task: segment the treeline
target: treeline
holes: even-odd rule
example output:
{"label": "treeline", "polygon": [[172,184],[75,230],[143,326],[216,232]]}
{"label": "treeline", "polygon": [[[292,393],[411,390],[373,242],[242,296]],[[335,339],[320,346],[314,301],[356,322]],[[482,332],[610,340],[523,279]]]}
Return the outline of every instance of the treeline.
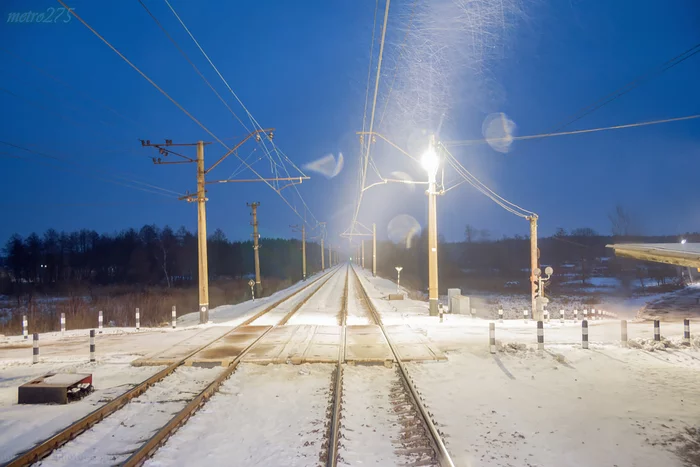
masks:
{"label": "treeline", "polygon": [[[555,273],[554,283],[561,280],[580,280],[582,284],[595,275],[606,275],[632,280],[643,278],[664,278],[678,274],[674,266],[615,257],[614,252],[605,245],[616,243],[679,243],[681,238],[676,235],[656,236],[602,235],[589,228],[579,228],[568,232],[561,228],[552,236],[539,238],[540,264],[553,266]],[[440,293],[446,293],[447,287],[464,285],[465,276],[475,288],[502,289],[504,281],[521,280],[525,289],[530,267],[530,238],[522,236],[504,237],[493,241],[489,235],[467,226],[465,233],[465,241],[448,243],[441,240],[438,248],[440,283]],[[419,237],[412,238],[410,242],[399,244],[381,242],[378,247],[378,273],[384,277],[395,278],[397,274],[394,268],[399,265],[403,267],[401,274],[402,283],[417,289],[426,290],[428,285],[428,252],[427,233],[423,232]],[[700,233],[689,233],[682,236],[689,242],[700,242]],[[371,254],[365,257],[367,262],[371,258]]]}
{"label": "treeline", "polygon": [[[129,229],[113,234],[100,234],[92,230],[82,230],[74,232],[58,232],[51,228],[41,236],[34,233],[24,238],[15,234],[5,244],[0,272],[0,294],[18,294],[27,288],[40,288],[44,290],[81,285],[95,286],[114,285],[155,285],[169,287],[190,286],[198,281],[198,244],[196,234],[182,227],[175,231],[167,226],[161,229],[152,225],[146,225],[139,230]],[[252,241],[239,242],[229,241],[220,229],[208,237],[209,280],[239,278],[254,273],[254,253]],[[260,249],[261,275],[295,281],[301,279],[302,271],[301,240],[261,238]],[[320,245],[307,242],[307,274],[320,270]]]}

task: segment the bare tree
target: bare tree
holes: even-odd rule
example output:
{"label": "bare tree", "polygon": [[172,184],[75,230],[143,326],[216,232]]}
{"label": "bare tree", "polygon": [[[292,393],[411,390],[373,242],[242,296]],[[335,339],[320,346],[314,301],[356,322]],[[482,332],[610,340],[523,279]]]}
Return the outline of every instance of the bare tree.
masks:
{"label": "bare tree", "polygon": [[622,206],[618,204],[613,212],[608,215],[609,220],[611,221],[612,229],[612,234],[616,236],[627,236],[630,234],[631,220],[630,214],[626,212]]}

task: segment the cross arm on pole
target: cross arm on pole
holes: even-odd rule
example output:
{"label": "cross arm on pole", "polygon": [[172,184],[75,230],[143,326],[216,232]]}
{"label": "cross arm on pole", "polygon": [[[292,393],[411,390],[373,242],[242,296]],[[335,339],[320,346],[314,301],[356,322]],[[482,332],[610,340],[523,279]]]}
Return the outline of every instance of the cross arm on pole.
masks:
{"label": "cross arm on pole", "polygon": [[255,130],[247,135],[247,136],[232,148],[214,163],[210,168],[205,170],[205,174],[209,173],[212,170],[222,162],[230,155],[233,153],[252,137],[255,136],[259,142],[259,133],[267,133],[268,137],[272,139],[274,135],[274,128],[268,128],[266,129],[261,129]]}

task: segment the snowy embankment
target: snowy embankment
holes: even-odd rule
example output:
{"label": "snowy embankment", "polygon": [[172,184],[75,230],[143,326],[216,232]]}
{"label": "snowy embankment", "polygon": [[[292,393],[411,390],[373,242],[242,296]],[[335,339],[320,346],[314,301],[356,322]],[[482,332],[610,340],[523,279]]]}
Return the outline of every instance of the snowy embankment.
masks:
{"label": "snowy embankment", "polygon": [[[458,315],[445,315],[443,323],[427,314],[427,303],[412,300],[388,301],[384,297],[395,290],[395,283],[360,272],[361,278],[386,324],[406,324],[423,332],[448,355],[448,362],[432,364],[409,363],[408,369],[440,429],[445,432],[449,450],[456,465],[505,466],[586,466],[590,465],[645,466],[672,466],[697,465],[700,458],[700,398],[697,390],[700,379],[700,338],[693,337],[691,346],[682,346],[683,321],[661,322],[662,343],[653,343],[653,324],[642,320],[628,323],[630,348],[620,347],[620,321],[589,321],[590,350],[581,349],[581,323],[573,321],[570,313],[565,323],[560,323],[557,316],[545,325],[545,351],[538,354],[535,323],[518,319],[495,320],[498,353],[490,355],[488,344],[488,320]],[[700,334],[700,319],[691,320],[691,333]]]}

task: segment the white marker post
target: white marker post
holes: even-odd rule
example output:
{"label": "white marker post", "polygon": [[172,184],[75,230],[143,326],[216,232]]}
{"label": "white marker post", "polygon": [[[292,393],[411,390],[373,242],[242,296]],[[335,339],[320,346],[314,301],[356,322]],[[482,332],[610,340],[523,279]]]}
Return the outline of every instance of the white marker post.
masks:
{"label": "white marker post", "polygon": [[584,309],[583,312],[583,320],[587,320],[588,316],[588,310]]}
{"label": "white marker post", "polygon": [[573,312],[574,318],[574,322],[577,322],[578,320],[578,310],[574,310]]}
{"label": "white marker post", "polygon": [[471,308],[471,318],[474,319],[475,319],[476,314],[476,310],[475,308]]}
{"label": "white marker post", "polygon": [[95,362],[95,330],[91,328],[90,333],[90,362]]}
{"label": "white marker post", "polygon": [[495,330],[495,323],[489,323],[489,337],[490,353],[495,355],[496,351]]}
{"label": "white marker post", "polygon": [[591,311],[591,320],[595,321],[597,319],[596,316],[596,311],[597,310],[593,309]]}
{"label": "white marker post", "polygon": [[34,332],[33,337],[33,364],[37,364],[39,361],[39,334]]}
{"label": "white marker post", "polygon": [[660,320],[654,320],[654,341],[659,342],[660,342]]}
{"label": "white marker post", "polygon": [[537,333],[538,351],[540,351],[544,350],[544,335],[543,322],[541,321],[537,321]]}
{"label": "white marker post", "polygon": [[173,305],[172,308],[172,328],[175,329],[176,327],[177,314],[175,305]]}
{"label": "white marker post", "polygon": [[140,312],[139,308],[136,308],[135,311],[135,322],[136,330],[139,330],[140,328]]}
{"label": "white marker post", "polygon": [[503,323],[503,311],[504,310],[500,309],[498,311],[499,318],[499,322],[502,323]]}
{"label": "white marker post", "polygon": [[528,310],[524,310],[523,313],[524,319],[524,321],[527,325],[528,319]]}
{"label": "white marker post", "polygon": [[684,333],[683,344],[686,345],[690,345],[690,320],[688,319],[684,319]]}
{"label": "white marker post", "polygon": [[28,339],[28,325],[27,316],[25,315],[24,314],[22,320],[23,336],[25,340]]}
{"label": "white marker post", "polygon": [[548,310],[544,309],[546,310],[543,310],[545,322],[546,321],[548,324],[550,320],[550,316]]}
{"label": "white marker post", "polygon": [[621,346],[624,347],[628,347],[628,340],[627,325],[627,321],[625,320],[621,320]]}
{"label": "white marker post", "polygon": [[582,347],[583,349],[587,349],[589,348],[588,343],[589,345],[588,338],[588,322],[585,318],[582,322]]}
{"label": "white marker post", "polygon": [[65,313],[61,313],[60,319],[61,331],[61,332],[62,337],[65,333],[66,326],[66,322]]}
{"label": "white marker post", "polygon": [[565,312],[562,308],[562,310],[560,310],[560,322],[563,323],[565,322]]}
{"label": "white marker post", "polygon": [[98,327],[99,333],[102,333],[103,331],[103,312],[104,311],[100,310],[98,316]]}

